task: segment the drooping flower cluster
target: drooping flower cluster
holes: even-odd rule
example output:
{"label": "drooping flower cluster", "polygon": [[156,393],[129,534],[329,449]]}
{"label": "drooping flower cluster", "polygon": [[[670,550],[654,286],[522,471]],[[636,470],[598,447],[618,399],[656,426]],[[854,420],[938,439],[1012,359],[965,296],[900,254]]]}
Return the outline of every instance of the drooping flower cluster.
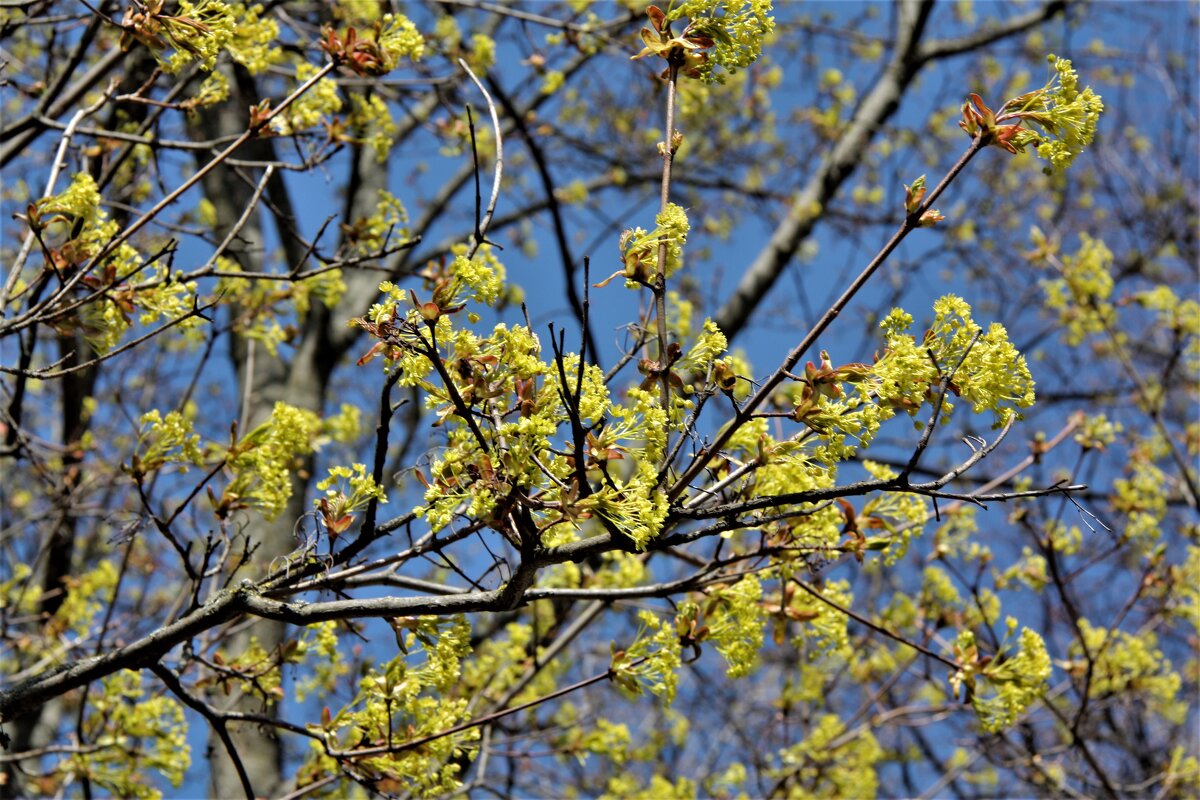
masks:
{"label": "drooping flower cluster", "polygon": [[[1020,715],[1042,695],[1051,672],[1051,662],[1042,638],[1029,628],[1023,628],[1016,652],[988,658],[981,656],[971,630],[961,630],[955,645],[955,654],[964,666],[951,677],[951,683],[957,692],[964,687],[978,715],[981,727],[986,733],[995,733],[1012,726]],[[1008,620],[1009,634],[1014,633],[1017,623],[1011,616]]]}
{"label": "drooping flower cluster", "polygon": [[[1056,71],[1044,87],[1009,100],[997,112],[990,109],[979,95],[972,93],[968,102],[963,105],[960,126],[969,136],[984,135],[984,144],[997,146],[1011,153],[1024,152],[1025,146],[1036,145],[1036,154],[1051,163],[1052,168],[1066,169],[1093,140],[1100,115],[1104,109],[1101,97],[1089,87],[1078,91],[1078,77],[1069,60],[1051,54],[1047,58]],[[1022,125],[1030,121],[1043,129],[1044,137]]]}
{"label": "drooping flower cluster", "polygon": [[[270,123],[272,130],[281,135],[290,135],[307,130],[318,125],[330,115],[339,111],[342,107],[342,101],[335,81],[329,78],[321,78],[282,113],[273,118]],[[301,84],[318,73],[318,68],[308,63],[302,63],[296,67],[296,82]]]}
{"label": "drooping flower cluster", "polygon": [[312,440],[319,430],[320,420],[315,413],[289,405],[281,401],[276,403],[269,420],[248,433],[233,449],[227,462],[234,475],[225,490],[225,499],[232,501],[244,499],[261,510],[269,520],[283,511],[293,492],[292,477],[295,471],[295,462],[312,452]]}
{"label": "drooping flower cluster", "polygon": [[[704,616],[705,640],[712,643],[728,664],[727,675],[732,678],[746,677],[758,667],[758,656],[763,644],[763,633],[766,615],[762,605],[762,586],[757,578],[750,575],[729,586],[721,586],[714,589],[703,606]],[[685,617],[694,604],[686,603],[681,606],[680,617]]]}
{"label": "drooping flower cluster", "polygon": [[619,245],[623,269],[617,271],[595,286],[602,287],[618,276],[625,276],[627,288],[636,288],[650,284],[659,270],[658,255],[661,244],[666,244],[665,274],[669,277],[682,266],[683,249],[690,231],[690,224],[685,210],[676,204],[668,203],[667,207],[656,215],[656,227],[648,232],[640,227],[625,230],[620,237]]}
{"label": "drooping flower cluster", "polygon": [[[190,316],[197,287],[194,282],[176,280],[165,263],[158,261],[148,264],[134,247],[126,242],[110,249],[109,242],[117,236],[121,226],[101,207],[101,197],[95,180],[88,172],[74,174],[70,186],[59,194],[43,198],[27,205],[25,219],[31,230],[37,233],[44,257],[61,273],[86,268],[89,272],[79,280],[80,289],[94,295],[55,323],[60,332],[79,330],[93,348],[102,353],[114,349],[134,322],[133,313],[140,312],[138,322],[146,326],[160,319],[177,319],[182,329],[192,328],[200,321],[198,316]],[[107,253],[100,263],[90,263],[107,249]]]}
{"label": "drooping flower cluster", "polygon": [[638,615],[641,626],[633,642],[628,648],[620,649],[614,645],[611,662],[612,679],[617,686],[631,694],[640,694],[647,689],[662,698],[665,705],[670,705],[673,701],[678,683],[678,670],[682,663],[680,639],[674,626],[666,623],[651,611],[643,609]]}
{"label": "drooping flower cluster", "polygon": [[1047,262],[1060,276],[1042,281],[1047,309],[1056,312],[1064,340],[1070,345],[1077,345],[1090,335],[1115,327],[1117,311],[1111,300],[1115,282],[1111,272],[1114,256],[1103,241],[1081,233],[1079,250],[1074,254],[1054,258],[1050,246],[1042,232],[1035,228],[1031,234],[1039,253],[1048,253]]}
{"label": "drooping flower cluster", "polygon": [[667,18],[673,21],[685,18],[691,21],[689,27],[698,34],[714,38],[715,44],[707,53],[708,59],[699,69],[701,78],[708,83],[724,83],[726,74],[733,74],[753,63],[760,56],[763,42],[775,27],[771,0],[684,0],[667,13]]}
{"label": "drooping flower cluster", "polygon": [[172,695],[144,688],[141,672],[123,669],[94,685],[85,716],[80,717],[79,732],[91,741],[104,744],[92,753],[77,753],[70,758],[71,770],[77,778],[85,778],[106,795],[126,797],[157,797],[162,795],[153,777],[156,773],[178,789],[191,763],[187,729],[182,706]]}
{"label": "drooping flower cluster", "polygon": [[1056,72],[1056,77],[1048,84],[1042,99],[1046,109],[1041,113],[1045,120],[1030,117],[1041,124],[1056,138],[1045,141],[1037,147],[1037,154],[1058,169],[1066,169],[1094,138],[1099,117],[1103,110],[1102,98],[1089,87],[1079,91],[1077,87],[1078,77],[1070,60],[1058,58],[1052,54],[1048,58]]}
{"label": "drooping flower cluster", "polygon": [[[711,83],[723,83],[727,77],[754,62],[761,53],[763,42],[774,28],[771,0],[685,0],[664,12],[654,5],[649,7],[648,16],[653,28],[644,28],[640,34],[644,47],[634,58],[656,55],[682,68],[683,74]],[[679,34],[672,32],[672,23],[686,18],[688,22]]]}
{"label": "drooping flower cluster", "polygon": [[172,13],[164,13],[164,0],[153,0],[143,5],[133,5],[128,9],[122,22],[122,49],[129,50],[135,40],[144,44],[157,54],[171,46],[175,52],[163,63],[167,72],[176,73],[190,62],[197,61],[205,71],[211,71],[221,51],[234,36],[235,19],[233,10],[221,0],[180,0],[178,8]]}
{"label": "drooping flower cluster", "polygon": [[376,162],[381,164],[385,162],[395,141],[398,129],[387,105],[379,95],[374,94],[369,97],[356,93],[350,96],[352,110],[345,121],[350,132],[347,136],[348,140],[368,145],[374,151]]}

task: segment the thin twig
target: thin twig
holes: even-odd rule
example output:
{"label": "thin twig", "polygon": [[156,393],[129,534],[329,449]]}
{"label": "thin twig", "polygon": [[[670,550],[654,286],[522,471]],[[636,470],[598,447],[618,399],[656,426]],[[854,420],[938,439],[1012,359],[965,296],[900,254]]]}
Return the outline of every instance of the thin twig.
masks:
{"label": "thin twig", "polygon": [[5,325],[0,325],[0,332],[10,332],[22,329],[37,321],[41,310],[55,303],[98,264],[102,262],[165,209],[172,204],[228,158],[245,143],[254,137],[274,119],[334,68],[334,64],[330,61],[276,106],[251,125],[228,146],[186,180],[113,238],[50,298]]}
{"label": "thin twig", "polygon": [[[669,415],[670,411],[670,368],[667,345],[666,296],[666,264],[668,256],[669,244],[665,236],[659,240],[657,254],[657,272],[653,286],[658,344],[658,365],[662,407]],[[663,161],[660,191],[660,216],[666,213],[670,200],[670,188],[674,151],[675,102],[679,65],[673,58],[669,63],[667,81],[666,114],[662,155]]]}
{"label": "thin twig", "polygon": [[797,578],[792,578],[793,583],[816,599],[874,631],[916,650],[921,653],[942,663],[956,671],[961,669],[962,665],[917,643],[895,633],[884,627],[877,624],[832,600],[827,597]]}
{"label": "thin twig", "polygon": [[[42,197],[48,198],[52,196],[58,179],[65,165],[68,149],[79,125],[83,120],[100,109],[110,98],[119,84],[119,79],[113,78],[110,82],[106,90],[96,102],[76,112],[68,123],[59,144]],[[30,220],[31,229],[23,241],[21,249],[12,265],[7,279],[0,291],[0,314],[4,313],[12,290],[18,280],[35,240],[35,234]]]}
{"label": "thin twig", "polygon": [[707,463],[712,454],[717,453],[768,398],[785,378],[785,373],[791,370],[848,305],[866,283],[906,237],[918,227],[919,220],[970,161],[986,145],[982,134],[977,136],[956,163],[926,197],[925,201],[912,213],[907,216],[898,230],[813,327],[796,347],[791,350],[781,365],[746,402],[728,425],[718,433],[712,445],[696,455],[667,494],[672,500],[679,496]]}
{"label": "thin twig", "polygon": [[464,60],[459,58],[458,62],[484,96],[493,124],[495,140],[495,164],[492,191],[486,210],[481,221],[477,217],[474,243],[468,255],[468,259],[473,258],[486,239],[486,234],[493,217],[500,192],[503,169],[503,142],[499,117],[493,100],[482,83]]}
{"label": "thin twig", "polygon": [[268,183],[274,174],[275,166],[270,164],[265,170],[242,214],[203,266],[202,270],[212,267],[218,259],[238,236],[250,219],[257,206]]}

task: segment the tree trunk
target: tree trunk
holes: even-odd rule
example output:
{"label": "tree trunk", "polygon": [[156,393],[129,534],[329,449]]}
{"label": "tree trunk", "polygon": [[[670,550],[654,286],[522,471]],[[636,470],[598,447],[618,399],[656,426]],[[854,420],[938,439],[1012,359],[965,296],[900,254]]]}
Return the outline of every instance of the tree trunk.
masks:
{"label": "tree trunk", "polygon": [[[338,316],[346,309],[364,312],[379,280],[375,272],[344,276],[348,289],[336,315],[317,302],[301,322],[302,331],[289,363],[282,353],[272,356],[262,344],[234,334],[230,354],[237,376],[240,397],[245,398],[241,432],[249,431],[269,418],[277,401],[322,413],[331,373],[342,348],[331,347],[331,330],[339,325]],[[297,532],[310,508],[307,497],[312,467],[311,459],[293,475],[292,495],[286,508],[273,521],[253,512],[251,525],[244,531],[255,551],[255,564],[266,565],[298,548]],[[228,730],[238,757],[257,796],[276,796],[283,786],[283,754],[274,731],[263,726],[230,724]],[[354,171],[346,190],[345,220],[372,214],[380,191],[387,186],[387,165],[375,163],[372,149],[354,148]],[[215,171],[203,181],[206,195],[216,210],[218,237],[223,237],[243,214],[254,193],[253,185],[227,169]],[[262,214],[256,210],[227,254],[248,271],[283,271],[298,264],[305,250],[283,230],[279,234],[288,263],[282,268],[265,262]],[[216,113],[203,115],[200,124],[206,137],[235,135],[245,129],[244,109],[259,99],[249,76],[239,70],[231,79],[237,99],[223,104]],[[237,658],[254,640],[269,653],[275,654],[286,637],[286,624],[261,619],[225,639],[222,649],[228,658]],[[244,794],[240,776],[222,741],[213,733],[209,744],[212,797],[223,798]],[[260,697],[234,694],[231,698],[210,698],[222,708],[259,714],[276,715],[277,705]],[[277,172],[266,193],[277,213],[292,215],[285,183]],[[248,143],[238,157],[269,160],[275,157],[270,139]]]}

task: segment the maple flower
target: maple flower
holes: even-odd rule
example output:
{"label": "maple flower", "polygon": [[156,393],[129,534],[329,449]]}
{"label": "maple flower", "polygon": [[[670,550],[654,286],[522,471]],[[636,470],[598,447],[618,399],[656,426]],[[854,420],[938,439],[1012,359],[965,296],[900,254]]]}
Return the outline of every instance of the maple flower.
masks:
{"label": "maple flower", "polygon": [[[1050,54],[1048,60],[1056,72],[1043,88],[1009,99],[997,112],[989,108],[978,94],[971,93],[962,107],[962,118],[958,124],[970,137],[984,136],[984,144],[996,146],[1013,154],[1024,152],[1025,147],[1034,144],[1038,156],[1049,161],[1053,168],[1066,169],[1093,139],[1100,115],[1104,109],[1101,97],[1089,87],[1078,91],[1078,76],[1070,61]],[[1041,136],[1022,123],[1034,123],[1046,134]]]}

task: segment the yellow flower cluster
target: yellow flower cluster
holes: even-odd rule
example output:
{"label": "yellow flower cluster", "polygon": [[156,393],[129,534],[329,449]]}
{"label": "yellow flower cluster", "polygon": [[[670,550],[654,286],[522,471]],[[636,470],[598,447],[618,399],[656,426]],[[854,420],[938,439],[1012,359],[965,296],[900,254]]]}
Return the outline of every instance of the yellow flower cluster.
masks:
{"label": "yellow flower cluster", "polygon": [[[329,78],[322,78],[297,99],[282,113],[273,118],[270,124],[272,129],[280,135],[290,135],[307,130],[320,124],[330,115],[339,111],[342,107],[342,101],[339,95],[336,82]],[[297,83],[302,84],[320,71],[316,66],[303,62],[297,65],[295,77]]]}
{"label": "yellow flower cluster", "polygon": [[[1058,313],[1059,322],[1063,329],[1062,335],[1067,344],[1074,346],[1080,344],[1087,336],[1115,326],[1116,310],[1109,301],[1114,287],[1114,281],[1111,271],[1114,256],[1102,240],[1080,233],[1080,249],[1072,256],[1063,256],[1060,263],[1053,262],[1059,269],[1060,277],[1042,281],[1047,308]],[[1032,235],[1036,244],[1045,238],[1035,228]]]}
{"label": "yellow flower cluster", "polygon": [[261,510],[268,519],[272,519],[282,512],[293,492],[292,475],[299,461],[312,451],[312,439],[319,430],[320,420],[315,413],[294,407],[279,400],[275,405],[270,419],[250,432],[237,443],[228,460],[233,476],[225,491],[225,497],[245,499]]}
{"label": "yellow flower cluster", "polygon": [[[347,750],[364,742],[409,740],[439,733],[462,722],[469,714],[468,700],[444,696],[459,679],[462,659],[470,653],[470,627],[462,615],[449,619],[425,617],[401,617],[390,620],[403,654],[361,677],[354,700],[313,729],[328,745]],[[352,762],[354,770],[404,786],[405,793],[419,797],[441,797],[458,788],[461,768],[457,763],[480,734],[474,727],[457,734],[436,738],[418,748],[402,749],[390,753],[362,757]],[[339,771],[339,766],[324,755],[324,748],[317,742],[309,761],[299,769],[297,784],[301,787]],[[423,655],[424,663],[415,660]]]}
{"label": "yellow flower cluster", "polygon": [[[955,646],[955,653],[963,667],[951,677],[951,683],[957,693],[965,685],[984,732],[996,733],[1012,726],[1021,714],[1043,695],[1051,670],[1051,662],[1042,638],[1029,628],[1023,628],[1016,652],[985,659],[981,657],[971,630],[960,630]],[[1011,616],[1008,620],[1008,633],[1014,632],[1018,623]]]}
{"label": "yellow flower cluster", "polygon": [[379,33],[379,44],[390,61],[388,68],[394,68],[401,58],[408,58],[414,62],[420,60],[424,54],[425,42],[414,24],[405,15],[385,14],[382,19],[382,26]]}
{"label": "yellow flower cluster", "polygon": [[682,664],[680,640],[673,625],[666,624],[651,611],[643,610],[637,615],[641,625],[633,643],[626,650],[615,650],[612,657],[612,678],[616,685],[629,693],[636,695],[647,689],[662,698],[665,705],[670,705],[673,701],[678,683],[678,670]]}
{"label": "yellow flower cluster", "polygon": [[200,436],[193,432],[191,416],[177,411],[170,411],[164,418],[158,410],[152,410],[141,416],[137,450],[140,470],[149,471],[169,462],[198,465],[203,464],[203,456],[200,446]]}
{"label": "yellow flower cluster", "polygon": [[808,738],[781,751],[779,755],[781,767],[776,773],[768,772],[779,777],[787,776],[794,783],[792,796],[807,797],[875,797],[878,791],[878,778],[875,765],[887,755],[876,739],[864,726],[849,732],[844,722],[833,714],[820,715],[810,726]]}
{"label": "yellow flower cluster", "polygon": [[[711,641],[728,664],[727,673],[730,678],[746,677],[758,667],[758,656],[763,644],[763,633],[766,615],[761,603],[762,595],[762,585],[754,575],[748,575],[732,585],[719,587],[712,591],[704,605],[708,610],[704,617],[704,622],[708,629],[706,641]],[[686,612],[686,602],[680,612]]]}
{"label": "yellow flower cluster", "polygon": [[[451,251],[455,258],[452,267],[452,272],[457,281],[461,282],[461,296],[468,296],[475,301],[489,306],[494,304],[500,299],[505,286],[505,270],[495,254],[493,248],[485,244],[481,246],[473,259],[468,260],[466,256],[468,249],[466,245],[458,244],[452,247]],[[455,292],[451,304],[458,299],[459,292]]]}
{"label": "yellow flower cluster", "polygon": [[161,31],[176,50],[163,66],[169,73],[176,74],[189,63],[197,61],[205,71],[210,71],[214,68],[217,58],[234,36],[235,24],[234,9],[220,0],[180,0],[178,11],[174,14],[158,17],[162,24]]}
{"label": "yellow flower cluster", "polygon": [[896,308],[880,323],[887,337],[887,351],[871,369],[876,395],[881,402],[915,415],[944,377],[949,376],[952,386],[942,407],[943,422],[954,408],[950,398],[956,395],[970,402],[975,413],[993,411],[996,427],[1002,424],[1019,410],[1034,403],[1034,383],[1024,357],[1017,352],[1002,324],[992,323],[985,332],[973,319],[970,306],[960,298],[948,294],[934,303],[934,322],[919,342],[907,332],[913,317]]}
{"label": "yellow flower cluster", "polygon": [[314,505],[326,504],[330,509],[330,513],[335,519],[367,506],[372,498],[384,504],[388,502],[384,488],[376,483],[372,475],[367,474],[365,464],[355,463],[352,467],[336,466],[330,468],[327,477],[317,484],[317,490],[325,493],[325,497],[314,501]]}
{"label": "yellow flower cluster", "polygon": [[1046,107],[1039,115],[1038,122],[1043,117],[1049,122],[1046,128],[1055,138],[1045,141],[1036,148],[1038,156],[1048,161],[1057,169],[1066,169],[1094,138],[1099,118],[1104,109],[1101,97],[1088,87],[1081,91],[1077,89],[1078,77],[1069,60],[1059,58],[1052,54],[1047,58],[1057,73],[1044,92],[1042,100]]}
{"label": "yellow flower cluster", "polygon": [[713,38],[715,43],[699,70],[703,80],[708,83],[723,83],[727,74],[734,74],[753,63],[761,54],[763,42],[775,28],[771,0],[684,0],[671,8],[667,15],[668,20],[689,19],[694,33]]}
{"label": "yellow flower cluster", "polygon": [[112,796],[145,798],[160,797],[161,793],[151,780],[151,775],[156,772],[176,787],[180,786],[190,764],[190,751],[182,706],[174,698],[162,692],[148,696],[142,685],[141,672],[123,670],[101,681],[91,694],[86,717],[82,718],[82,735],[99,746],[83,749],[69,757],[62,767],[77,779],[86,778],[95,787]]}
{"label": "yellow flower cluster", "polygon": [[366,97],[359,93],[355,93],[350,96],[352,110],[347,119],[347,123],[355,133],[355,140],[363,143],[373,149],[377,163],[384,163],[390,154],[398,129],[387,105],[382,98],[377,95]]}
{"label": "yellow flower cluster", "polygon": [[251,75],[258,74],[281,62],[284,57],[283,51],[276,44],[279,34],[279,26],[275,20],[261,17],[263,6],[258,4],[249,7],[239,3],[231,7],[236,22],[227,45],[231,58],[245,67]]}

